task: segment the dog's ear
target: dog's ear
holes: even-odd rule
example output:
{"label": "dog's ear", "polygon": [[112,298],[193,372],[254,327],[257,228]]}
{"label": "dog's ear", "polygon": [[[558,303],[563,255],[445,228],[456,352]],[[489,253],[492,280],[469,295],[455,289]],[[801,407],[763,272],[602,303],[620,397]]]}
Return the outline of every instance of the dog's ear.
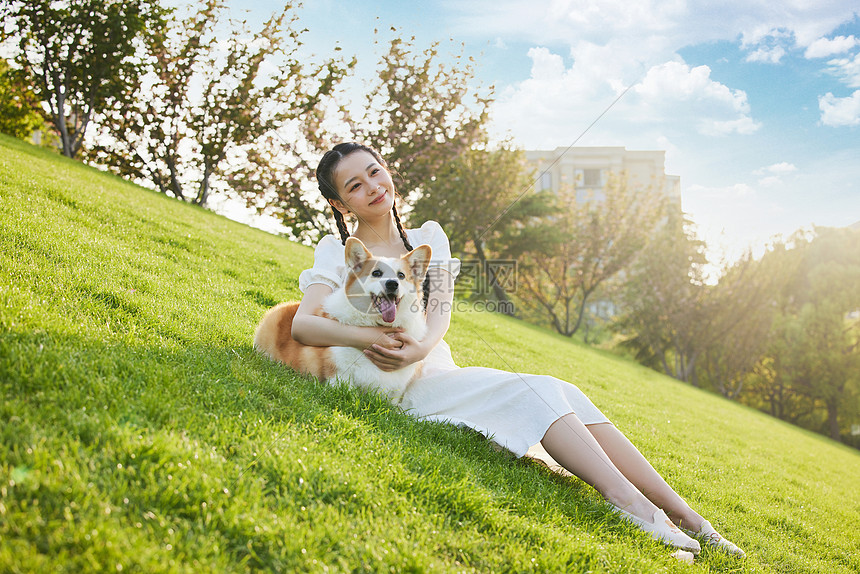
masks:
{"label": "dog's ear", "polygon": [[424,244],[414,249],[402,257],[407,261],[413,275],[415,281],[421,282],[426,274],[432,254],[432,249],[430,245]]}
{"label": "dog's ear", "polygon": [[357,273],[359,272],[366,261],[372,257],[371,252],[367,250],[363,243],[358,239],[353,237],[349,237],[346,242],[345,247],[345,260],[347,267]]}

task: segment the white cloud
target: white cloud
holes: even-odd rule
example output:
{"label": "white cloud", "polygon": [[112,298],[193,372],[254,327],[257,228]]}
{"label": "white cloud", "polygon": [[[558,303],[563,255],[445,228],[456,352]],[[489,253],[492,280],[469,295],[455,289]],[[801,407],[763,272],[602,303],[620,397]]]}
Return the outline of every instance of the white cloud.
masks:
{"label": "white cloud", "polygon": [[850,87],[856,88],[860,88],[860,52],[852,57],[833,59],[827,62],[830,72],[839,77],[841,81]]}
{"label": "white cloud", "polygon": [[753,175],[761,176],[757,183],[758,187],[768,189],[782,188],[785,185],[783,177],[797,171],[797,167],[793,164],[786,162],[781,162],[765,167],[763,167],[753,171]]}
{"label": "white cloud", "polygon": [[705,135],[749,134],[754,132],[761,126],[750,117],[750,108],[746,94],[741,90],[733,90],[721,83],[714,81],[710,76],[711,70],[707,65],[690,68],[685,62],[673,61],[652,67],[635,90],[642,98],[643,110],[656,120],[669,121],[685,118],[697,127],[698,132]]}
{"label": "white cloud", "polygon": [[[568,145],[608,108],[626,89],[624,77],[632,72],[611,58],[612,49],[583,44],[577,47],[573,62],[568,67],[562,57],[546,48],[529,49],[532,66],[530,77],[505,89],[493,106],[492,114],[495,124],[509,130],[524,146],[543,148]],[[651,147],[673,135],[692,129],[705,136],[745,135],[753,133],[761,127],[752,117],[746,92],[734,90],[710,77],[711,71],[707,66],[691,67],[683,61],[669,61],[651,67],[640,81],[613,106],[599,124],[600,145],[645,145]]]}
{"label": "white cloud", "polygon": [[749,51],[745,58],[746,62],[778,64],[786,54],[788,49],[793,48],[796,42],[793,31],[784,27],[777,27],[769,28],[767,24],[760,24],[751,31],[747,31],[742,35],[741,48]]}
{"label": "white cloud", "polygon": [[753,175],[778,174],[788,174],[797,171],[797,167],[793,164],[786,162],[781,162],[755,170]]}
{"label": "white cloud", "polygon": [[770,63],[776,64],[780,62],[786,51],[782,46],[776,46],[772,47],[764,46],[747,55],[745,61],[749,62]]}
{"label": "white cloud", "polygon": [[853,35],[849,36],[838,36],[832,39],[824,38],[820,38],[808,46],[804,55],[806,59],[818,58],[822,58],[849,51],[860,43]]}
{"label": "white cloud", "polygon": [[754,121],[751,117],[745,116],[732,120],[721,120],[703,119],[698,122],[697,127],[700,134],[711,136],[724,136],[736,133],[742,135],[749,135],[757,132],[762,125],[758,122]]}
{"label": "white cloud", "polygon": [[604,45],[610,37],[626,36],[633,44],[646,37],[659,36],[674,50],[689,45],[721,40],[734,41],[740,36],[746,48],[755,48],[767,39],[781,38],[780,45],[789,42],[804,48],[831,33],[840,25],[853,19],[857,10],[856,0],[795,0],[789,3],[770,0],[727,0],[717,3],[707,0],[645,0],[634,2],[626,0],[479,0],[445,0],[442,6],[457,19],[457,34],[496,35],[541,44],[570,43],[572,38]]}
{"label": "white cloud", "polygon": [[849,126],[854,126],[860,124],[860,90],[856,90],[851,96],[839,98],[830,93],[819,97],[819,108],[821,112],[821,123],[825,125],[834,127]]}

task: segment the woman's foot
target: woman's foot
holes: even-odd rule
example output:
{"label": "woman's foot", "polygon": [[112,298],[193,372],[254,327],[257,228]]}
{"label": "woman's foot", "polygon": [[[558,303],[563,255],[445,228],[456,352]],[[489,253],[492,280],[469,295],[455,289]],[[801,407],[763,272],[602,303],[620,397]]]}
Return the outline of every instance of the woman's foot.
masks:
{"label": "woman's foot", "polygon": [[732,542],[722,537],[712,526],[707,520],[704,520],[698,532],[694,532],[690,530],[684,529],[689,535],[700,539],[709,545],[721,549],[730,554],[745,558],[745,552]]}
{"label": "woman's foot", "polygon": [[651,523],[614,505],[611,505],[613,509],[625,519],[651,535],[654,539],[683,550],[696,554],[700,553],[701,547],[699,542],[691,538],[685,534],[669,519],[664,511],[659,509],[654,512]]}

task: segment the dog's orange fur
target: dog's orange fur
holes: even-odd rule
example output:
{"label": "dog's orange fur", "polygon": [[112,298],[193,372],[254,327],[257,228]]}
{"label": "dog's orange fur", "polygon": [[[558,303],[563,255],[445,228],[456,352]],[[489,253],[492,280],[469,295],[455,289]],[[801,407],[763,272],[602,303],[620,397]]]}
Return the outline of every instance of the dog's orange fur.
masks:
{"label": "dog's orange fur", "polygon": [[[264,316],[258,328],[259,335],[256,342],[258,348],[272,358],[289,365],[297,371],[314,376],[320,379],[328,379],[334,376],[334,366],[329,359],[329,347],[310,346],[302,344],[294,340],[291,335],[292,323],[299,306],[299,302],[285,302],[276,306]],[[323,312],[318,312],[322,317],[327,315]]]}
{"label": "dog's orange fur", "polygon": [[[369,327],[394,326],[420,339],[426,332],[426,318],[418,306],[422,296],[421,284],[433,253],[429,245],[422,245],[398,258],[375,258],[358,239],[350,237],[345,244],[345,261],[350,271],[342,287],[334,290],[312,314],[346,324]],[[259,351],[299,372],[324,380],[331,381],[342,378],[355,386],[380,390],[392,398],[401,396],[410,382],[421,374],[421,361],[394,371],[382,371],[357,349],[348,347],[310,346],[301,343],[292,338],[292,326],[299,307],[299,302],[288,302],[276,306],[265,314],[256,330],[254,345]],[[382,290],[389,289],[382,284],[395,278],[399,285],[387,301],[389,305],[384,312],[378,300],[374,300]],[[355,305],[363,299],[374,307],[363,310]],[[387,311],[391,314],[387,324],[383,317]],[[393,313],[390,305],[396,305]]]}

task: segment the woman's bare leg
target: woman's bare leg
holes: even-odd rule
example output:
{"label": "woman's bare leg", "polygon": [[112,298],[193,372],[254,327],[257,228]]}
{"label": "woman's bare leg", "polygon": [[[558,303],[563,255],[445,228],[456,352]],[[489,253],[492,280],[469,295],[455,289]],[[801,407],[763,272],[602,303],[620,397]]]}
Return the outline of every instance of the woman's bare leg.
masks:
{"label": "woman's bare leg", "polygon": [[[608,501],[649,522],[657,509],[653,503],[640,492],[634,484],[625,475],[624,471],[614,464],[612,458],[601,446],[596,438],[575,414],[571,413],[555,421],[548,429],[541,442],[546,451],[562,466],[598,490]],[[610,446],[615,446],[613,441]]]}
{"label": "woman's bare leg", "polygon": [[700,543],[683,534],[668,518],[666,514],[641,492],[636,487],[613,462],[610,456],[601,446],[595,437],[576,415],[571,413],[555,421],[546,432],[541,443],[551,457],[572,473],[576,475],[595,488],[611,503],[620,508],[622,517],[649,533],[652,537],[669,545],[695,553],[700,552]]}
{"label": "woman's bare leg", "polygon": [[630,441],[611,423],[587,425],[587,429],[618,470],[641,492],[658,507],[662,508],[677,525],[698,533],[704,519],[689,506],[666,482]]}

